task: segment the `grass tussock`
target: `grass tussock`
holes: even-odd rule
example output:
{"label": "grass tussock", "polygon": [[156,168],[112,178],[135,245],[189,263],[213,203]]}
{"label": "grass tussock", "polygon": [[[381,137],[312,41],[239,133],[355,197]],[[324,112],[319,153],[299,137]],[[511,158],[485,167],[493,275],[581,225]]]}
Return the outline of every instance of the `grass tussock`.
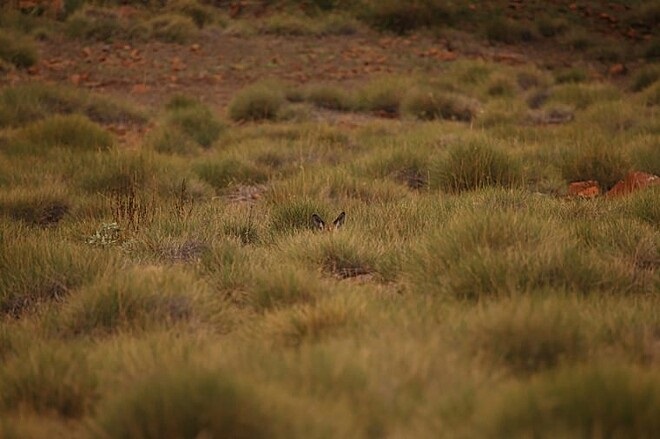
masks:
{"label": "grass tussock", "polygon": [[487,360],[499,364],[503,364],[514,372],[526,374],[554,368],[559,365],[577,361],[587,355],[588,340],[580,320],[569,306],[566,310],[566,304],[553,301],[522,300],[489,307],[479,318],[474,331],[475,345],[478,351],[483,352]]}
{"label": "grass tussock", "polygon": [[407,94],[402,103],[402,112],[417,119],[426,120],[442,119],[469,122],[476,116],[478,109],[478,105],[476,101],[464,96],[452,93],[432,90],[418,89]]}
{"label": "grass tussock", "polygon": [[160,437],[197,437],[201,435],[260,438],[271,437],[284,427],[276,412],[269,410],[255,388],[244,382],[232,372],[205,369],[192,365],[182,364],[177,367],[165,367],[145,378],[136,386],[114,397],[96,419],[98,429],[111,437],[124,437],[129,436],[137,438]]}
{"label": "grass tussock", "polygon": [[[594,253],[581,252],[571,243],[572,237],[554,221],[544,221],[531,215],[507,211],[485,217],[478,211],[467,211],[457,212],[441,231],[428,237],[416,251],[408,269],[416,289],[445,297],[476,300],[492,297],[510,297],[544,288],[562,291],[607,291],[623,294],[628,288],[628,292],[649,290],[650,283],[641,280],[639,285],[632,283],[629,271],[617,262],[608,264]],[[610,267],[607,275],[603,275],[606,266]]]}
{"label": "grass tussock", "polygon": [[204,148],[208,148],[218,139],[225,128],[221,122],[217,119],[209,108],[196,101],[185,103],[175,97],[173,102],[168,105],[168,112],[165,123],[168,129],[179,129],[184,135],[189,137],[195,142]]}
{"label": "grass tussock", "polygon": [[296,269],[292,269],[285,267],[278,266],[274,269],[266,271],[256,277],[251,293],[251,302],[256,309],[261,311],[289,306],[298,303],[313,303],[323,290],[319,281],[313,274]]}
{"label": "grass tussock", "polygon": [[[0,284],[0,310],[2,314],[16,316],[33,309],[43,303],[62,300],[67,294],[95,278],[100,273],[112,265],[113,258],[109,254],[87,247],[82,244],[62,242],[49,242],[46,232],[40,232],[30,236],[5,237],[0,244],[0,259],[2,263],[2,273]],[[3,237],[8,232],[3,230]]]}
{"label": "grass tussock", "polygon": [[602,188],[609,189],[626,175],[630,168],[629,160],[617,148],[601,145],[597,141],[581,147],[573,148],[564,154],[563,153],[561,165],[562,174],[567,181],[597,180]]}
{"label": "grass tussock", "polygon": [[19,140],[15,148],[16,152],[40,153],[57,148],[63,148],[80,151],[89,151],[108,150],[113,144],[113,138],[111,134],[100,126],[83,116],[77,115],[56,115],[27,126],[19,135]]}
{"label": "grass tussock", "polygon": [[60,86],[47,85],[39,83],[30,83],[13,87],[4,88],[0,93],[0,126],[19,126],[29,122],[39,120],[57,114],[81,113],[96,123],[136,123],[140,124],[146,122],[146,116],[139,110],[125,103],[108,98]]}
{"label": "grass tussock", "polygon": [[16,190],[9,192],[0,194],[0,214],[11,218],[17,220],[23,221],[27,224],[46,227],[56,225],[70,210],[72,206],[69,196],[60,188],[46,188],[32,191],[24,190]]}
{"label": "grass tussock", "polygon": [[596,435],[619,436],[652,437],[660,426],[655,414],[660,407],[658,388],[660,382],[657,373],[638,369],[634,367],[603,364],[593,364],[566,368],[536,378],[526,385],[515,386],[502,395],[502,401],[492,403],[486,408],[493,411],[488,418],[487,430],[497,437],[526,436],[551,437],[556,435],[567,436],[592,436]]}
{"label": "grass tussock", "polygon": [[318,107],[338,111],[347,111],[354,107],[350,96],[347,92],[340,88],[329,85],[316,85],[308,88],[306,95],[307,100]]}
{"label": "grass tussock", "polygon": [[285,102],[285,97],[283,91],[264,83],[262,84],[257,83],[242,90],[233,98],[229,105],[228,112],[231,119],[235,121],[252,121],[273,120],[277,118]]}
{"label": "grass tussock", "polygon": [[0,60],[7,62],[19,68],[25,68],[33,66],[38,61],[38,56],[36,48],[32,42],[26,37],[11,33],[4,30],[0,30]]}
{"label": "grass tussock", "polygon": [[91,284],[77,293],[75,297],[68,301],[62,313],[62,318],[57,324],[63,334],[72,335],[108,334],[126,330],[135,331],[158,325],[170,325],[190,319],[193,315],[194,301],[199,299],[200,285],[187,274],[179,270],[165,270],[155,268],[138,269],[105,277]]}
{"label": "grass tussock", "polygon": [[447,156],[441,158],[433,165],[431,174],[432,184],[437,185],[445,191],[456,192],[481,188],[489,186],[496,186],[513,187],[521,184],[523,180],[521,163],[502,150],[482,141],[472,141],[464,145],[458,144],[449,148]]}
{"label": "grass tussock", "polygon": [[0,372],[0,384],[3,390],[0,400],[3,409],[29,409],[42,414],[54,413],[65,418],[79,418],[89,413],[98,397],[97,389],[98,383],[95,373],[84,351],[80,347],[50,346],[36,344],[4,364]]}

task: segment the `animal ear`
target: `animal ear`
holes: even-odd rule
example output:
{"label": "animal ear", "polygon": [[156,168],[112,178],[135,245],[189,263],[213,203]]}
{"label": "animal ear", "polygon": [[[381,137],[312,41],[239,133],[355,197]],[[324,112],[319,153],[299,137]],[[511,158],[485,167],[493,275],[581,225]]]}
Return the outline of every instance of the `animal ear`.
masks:
{"label": "animal ear", "polygon": [[325,223],[321,217],[317,214],[316,213],[312,214],[312,220],[316,228],[320,229],[321,230],[325,228]]}
{"label": "animal ear", "polygon": [[334,224],[335,229],[339,229],[343,224],[345,220],[346,215],[345,212],[341,212],[337,218],[333,221],[333,226]]}

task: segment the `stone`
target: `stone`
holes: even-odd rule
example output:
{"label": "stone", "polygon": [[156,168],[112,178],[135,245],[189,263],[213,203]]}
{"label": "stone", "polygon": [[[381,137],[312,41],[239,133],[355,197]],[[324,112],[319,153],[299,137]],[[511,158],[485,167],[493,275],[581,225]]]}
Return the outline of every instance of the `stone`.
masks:
{"label": "stone", "polygon": [[660,184],[660,178],[656,175],[638,171],[633,171],[628,174],[606,193],[607,197],[624,195],[648,187]]}
{"label": "stone", "polygon": [[598,182],[594,180],[584,181],[574,182],[570,183],[568,189],[568,195],[573,197],[586,198],[593,198],[599,196],[601,192]]}

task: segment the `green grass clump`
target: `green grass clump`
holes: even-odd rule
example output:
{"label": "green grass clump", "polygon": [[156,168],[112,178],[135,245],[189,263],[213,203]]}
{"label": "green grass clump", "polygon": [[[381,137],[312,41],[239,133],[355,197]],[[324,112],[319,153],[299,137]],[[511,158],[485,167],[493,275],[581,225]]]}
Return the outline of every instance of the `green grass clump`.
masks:
{"label": "green grass clump", "polygon": [[163,14],[151,19],[148,23],[150,30],[150,35],[158,40],[169,43],[174,43],[183,44],[188,42],[197,35],[197,27],[192,18],[174,14]]}
{"label": "green grass clump", "polygon": [[184,107],[170,110],[165,123],[169,125],[180,129],[186,135],[190,137],[197,143],[203,147],[208,148],[218,139],[224,128],[222,124],[213,114],[210,109],[200,104],[197,105]]}
{"label": "green grass clump", "polygon": [[630,89],[635,92],[639,92],[647,88],[652,85],[660,79],[660,66],[656,65],[652,65],[650,66],[646,66],[637,71],[633,76],[631,83]]}
{"label": "green grass clump", "polygon": [[660,106],[660,83],[656,83],[651,86],[646,90],[644,92],[643,100],[646,106],[651,107],[655,107]]}
{"label": "green grass clump", "polygon": [[56,114],[82,113],[93,121],[100,123],[144,123],[147,118],[142,112],[124,103],[104,97],[65,87],[48,85],[36,82],[3,89],[0,93],[0,126],[18,126]]}
{"label": "green grass clump", "polygon": [[77,115],[56,115],[27,126],[20,134],[20,139],[18,143],[20,151],[41,152],[56,148],[65,148],[80,151],[87,151],[108,150],[113,144],[113,138],[111,134],[98,125],[83,116]]}
{"label": "green grass clump", "polygon": [[7,238],[8,231],[3,230],[3,239],[0,245],[0,313],[17,316],[44,302],[60,300],[71,291],[88,282],[110,265],[112,260],[109,254],[105,254],[79,244],[47,240],[45,234],[37,233],[32,237],[21,237]]}
{"label": "green grass clump", "polygon": [[347,111],[354,107],[349,94],[339,87],[328,85],[318,85],[307,88],[306,99],[318,107],[338,111]]}
{"label": "green grass clump", "polygon": [[228,112],[231,119],[235,121],[250,121],[273,120],[277,118],[280,111],[285,103],[285,99],[283,91],[266,84],[258,83],[240,90],[229,104]]}
{"label": "green grass clump", "polygon": [[154,150],[160,153],[165,154],[192,155],[197,154],[200,150],[200,146],[192,139],[181,130],[173,126],[164,126],[157,129],[149,135],[147,142]]}
{"label": "green grass clump", "polygon": [[122,273],[118,273],[102,278],[79,291],[66,305],[57,324],[63,334],[72,335],[106,334],[126,330],[135,331],[158,325],[170,325],[190,319],[193,315],[193,304],[199,293],[199,285],[187,274],[177,270],[137,269]]}
{"label": "green grass clump", "polygon": [[25,37],[10,33],[0,29],[0,59],[10,63],[19,68],[26,68],[32,66],[37,62],[38,58],[36,47]]}
{"label": "green grass clump", "polygon": [[489,308],[485,315],[479,315],[474,336],[477,349],[485,353],[487,359],[497,364],[501,363],[517,373],[530,373],[553,368],[563,363],[579,360],[586,355],[587,340],[580,321],[574,313],[570,313],[563,302],[524,300],[520,303],[511,301],[501,306],[496,305]]}
{"label": "green grass clump", "polygon": [[413,0],[404,2],[400,2],[395,0],[387,0],[383,1],[371,1],[365,2],[360,14],[361,19],[376,29],[391,32],[398,34],[405,34],[418,28],[450,22],[454,13],[454,7],[450,2],[440,1],[435,1]]}
{"label": "green grass clump", "polygon": [[587,72],[582,68],[577,67],[573,67],[573,68],[561,70],[555,75],[555,79],[557,83],[561,84],[566,83],[578,83],[587,82],[588,78]]}
{"label": "green grass clump", "polygon": [[206,159],[195,164],[193,168],[197,175],[203,180],[218,190],[222,190],[233,184],[241,183],[245,184],[265,182],[268,178],[268,174],[260,167],[252,163],[240,158],[227,157],[227,158],[212,160]]}
{"label": "green grass clump", "polygon": [[58,347],[36,344],[4,364],[0,371],[0,385],[3,390],[0,396],[0,405],[5,409],[28,408],[45,415],[53,412],[65,418],[79,418],[90,412],[98,397],[97,389],[98,382],[89,361],[80,348]]}
{"label": "green grass clump", "polygon": [[431,186],[438,186],[446,191],[457,192],[476,189],[488,186],[499,186],[510,187],[520,185],[523,180],[521,164],[504,151],[483,141],[472,141],[465,144],[457,144],[449,149],[446,157],[439,158],[432,167],[431,174]]}
{"label": "green grass clump", "polygon": [[148,152],[121,150],[115,150],[108,152],[99,153],[86,157],[82,163],[74,158],[70,163],[70,167],[78,172],[73,176],[77,187],[89,193],[120,194],[129,195],[146,195],[139,192],[153,190],[161,178],[165,178],[167,167],[155,154]]}
{"label": "green grass clump", "polygon": [[278,266],[273,269],[260,273],[256,278],[250,292],[250,301],[255,308],[262,311],[289,306],[298,303],[313,303],[322,290],[322,286],[313,274],[298,269],[294,269]]}
{"label": "green grass clump", "polygon": [[321,29],[311,18],[297,15],[283,14],[276,14],[267,18],[262,27],[262,32],[266,34],[295,36],[316,35],[321,34]]}
{"label": "green grass clump", "polygon": [[255,389],[241,381],[234,372],[206,370],[190,364],[175,364],[163,367],[140,380],[138,384],[114,396],[98,414],[96,421],[97,428],[109,437],[151,438],[156,437],[198,437],[202,436],[248,438],[286,437],[284,433],[279,431],[283,427],[274,410],[269,409]]}
{"label": "green grass clump", "polygon": [[568,291],[585,295],[597,291],[610,294],[640,294],[653,288],[653,284],[646,275],[617,260],[612,260],[602,254],[577,247],[574,237],[556,221],[542,219],[530,213],[519,213],[504,210],[501,214],[485,216],[481,209],[488,209],[489,205],[483,205],[478,209],[458,210],[442,230],[428,237],[415,252],[408,268],[415,289],[444,298],[479,300],[490,298],[511,297],[541,291]]}
{"label": "green grass clump", "polygon": [[501,398],[490,402],[485,407],[489,436],[500,437],[592,437],[596,436],[611,437],[653,437],[660,427],[660,421],[656,415],[660,408],[660,378],[656,372],[629,366],[607,365],[598,363],[565,368],[540,376],[528,383],[520,384],[501,394]]}
{"label": "green grass clump", "polygon": [[486,27],[485,32],[488,39],[492,41],[502,42],[509,44],[513,44],[532,41],[536,38],[535,34],[532,28],[519,21],[504,19],[500,17],[496,17],[491,20]]}
{"label": "green grass clump", "polygon": [[443,119],[469,122],[475,117],[478,110],[478,104],[475,100],[459,94],[434,90],[417,89],[408,93],[401,104],[403,113],[422,120],[426,120]]}
{"label": "green grass clump", "polygon": [[216,20],[216,11],[214,8],[195,0],[177,0],[168,2],[167,9],[173,12],[189,17],[200,29],[212,23]]}
{"label": "green grass clump", "polygon": [[569,83],[554,87],[551,91],[549,102],[555,102],[570,105],[579,110],[585,109],[594,103],[608,101],[616,101],[621,99],[621,92],[615,87],[611,85],[601,84],[579,84]]}
{"label": "green grass clump", "polygon": [[568,150],[562,155],[560,166],[563,176],[568,182],[590,180],[596,180],[605,191],[610,188],[626,175],[630,169],[630,165],[629,161],[621,151],[614,146],[601,145],[594,141],[593,143],[579,147],[575,147]]}
{"label": "green grass clump", "polygon": [[31,225],[46,226],[56,225],[71,209],[71,202],[68,196],[61,190],[57,188],[45,188],[36,190],[16,190],[4,193],[0,193],[0,215],[8,216],[13,219],[19,220]]}
{"label": "green grass clump", "polygon": [[313,224],[311,218],[312,214],[316,213],[322,215],[326,212],[323,212],[320,205],[310,200],[293,200],[276,204],[271,211],[271,223],[274,230],[278,232],[292,232],[307,229],[313,229]]}
{"label": "green grass clump", "polygon": [[362,111],[371,111],[388,115],[398,115],[400,110],[400,105],[405,93],[406,89],[410,84],[405,78],[392,78],[384,77],[372,81],[360,88],[357,94],[356,101],[356,108]]}
{"label": "green grass clump", "polygon": [[69,16],[66,22],[65,32],[70,38],[91,40],[98,41],[112,41],[121,38],[127,37],[126,23],[120,20],[116,12],[110,9],[91,7],[86,7]]}

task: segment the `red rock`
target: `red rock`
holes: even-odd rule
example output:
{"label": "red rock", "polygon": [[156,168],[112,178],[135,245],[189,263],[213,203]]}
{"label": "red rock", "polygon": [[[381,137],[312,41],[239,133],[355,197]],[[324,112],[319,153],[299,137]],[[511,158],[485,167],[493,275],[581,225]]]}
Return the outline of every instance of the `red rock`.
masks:
{"label": "red rock", "polygon": [[608,196],[615,196],[624,195],[648,187],[658,185],[660,184],[660,178],[656,175],[650,174],[643,172],[635,171],[626,175],[624,179],[618,182],[606,195]]}
{"label": "red rock", "polygon": [[612,76],[618,76],[627,73],[627,69],[625,65],[620,63],[612,65],[609,69],[609,74]]}
{"label": "red rock", "polygon": [[584,198],[593,198],[600,195],[601,191],[598,182],[594,180],[585,181],[573,182],[569,184],[568,191],[569,196]]}
{"label": "red rock", "polygon": [[134,94],[142,94],[146,93],[151,89],[148,85],[140,83],[141,84],[135,84],[131,89],[131,93]]}

